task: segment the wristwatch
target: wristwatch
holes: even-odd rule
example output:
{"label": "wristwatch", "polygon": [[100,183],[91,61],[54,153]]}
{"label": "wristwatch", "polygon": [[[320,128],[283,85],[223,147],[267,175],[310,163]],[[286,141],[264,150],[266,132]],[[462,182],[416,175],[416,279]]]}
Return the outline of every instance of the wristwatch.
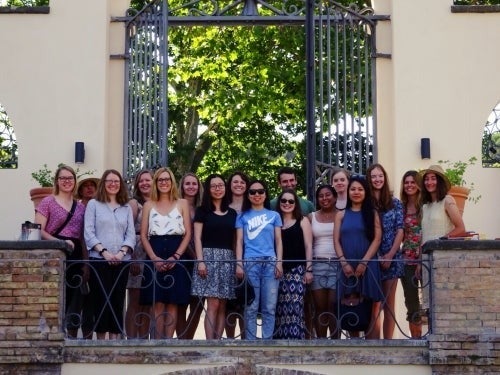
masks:
{"label": "wristwatch", "polygon": [[102,248],[99,252],[98,250],[98,254],[102,256],[103,252],[108,250],[106,249],[108,248]]}

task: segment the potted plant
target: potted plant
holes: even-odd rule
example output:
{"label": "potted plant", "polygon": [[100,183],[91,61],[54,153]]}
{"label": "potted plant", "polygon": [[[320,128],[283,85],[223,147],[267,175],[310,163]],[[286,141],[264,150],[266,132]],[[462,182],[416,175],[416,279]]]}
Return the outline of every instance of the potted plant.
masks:
{"label": "potted plant", "polygon": [[[49,195],[53,193],[54,173],[51,169],[49,169],[47,164],[43,164],[42,168],[35,171],[31,174],[33,180],[35,180],[40,186],[30,190],[30,195],[36,209],[39,202],[44,198]],[[79,167],[75,171],[77,176],[77,180],[81,177],[85,175],[91,175],[95,171],[90,171],[79,173]],[[58,168],[64,164],[58,164]]]}
{"label": "potted plant", "polygon": [[466,161],[459,161],[453,162],[449,160],[439,160],[438,163],[442,165],[444,172],[451,184],[451,188],[449,192],[455,199],[462,215],[463,213],[466,199],[476,204],[482,196],[475,196],[469,194],[476,189],[475,188],[474,183],[467,183],[464,177],[464,175],[468,167],[475,164],[477,159],[474,155]]}
{"label": "potted plant", "polygon": [[53,173],[48,167],[46,163],[41,168],[35,171],[31,174],[33,180],[35,180],[40,186],[30,190],[30,196],[36,209],[39,202],[45,197],[53,193]]}

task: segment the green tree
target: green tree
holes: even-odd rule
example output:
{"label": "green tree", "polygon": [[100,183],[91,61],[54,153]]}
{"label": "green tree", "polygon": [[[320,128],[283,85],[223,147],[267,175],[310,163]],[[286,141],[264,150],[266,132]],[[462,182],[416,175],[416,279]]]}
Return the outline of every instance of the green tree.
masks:
{"label": "green tree", "polygon": [[[192,170],[203,177],[214,171],[227,174],[236,169],[243,170],[253,176],[274,182],[277,169],[283,165],[290,165],[305,173],[304,163],[305,157],[304,135],[306,130],[305,115],[305,32],[303,26],[280,25],[282,26],[212,27],[170,27],[168,36],[169,44],[168,98],[169,122],[169,164],[178,175]],[[145,2],[138,0],[131,3],[139,9]],[[169,2],[170,8],[182,3],[174,0]],[[365,6],[365,1],[357,1],[358,6]],[[300,181],[305,182],[305,176],[301,176]]]}

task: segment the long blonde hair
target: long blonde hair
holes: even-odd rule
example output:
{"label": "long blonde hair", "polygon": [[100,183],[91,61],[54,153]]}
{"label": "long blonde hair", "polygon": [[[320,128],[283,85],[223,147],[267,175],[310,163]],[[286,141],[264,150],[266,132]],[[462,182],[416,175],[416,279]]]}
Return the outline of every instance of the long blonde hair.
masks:
{"label": "long blonde hair", "polygon": [[153,177],[153,187],[151,193],[151,201],[159,201],[158,181],[159,177],[162,173],[167,172],[171,180],[171,188],[169,193],[169,197],[171,201],[179,200],[179,192],[176,180],[174,175],[171,169],[167,167],[164,167],[157,169]]}

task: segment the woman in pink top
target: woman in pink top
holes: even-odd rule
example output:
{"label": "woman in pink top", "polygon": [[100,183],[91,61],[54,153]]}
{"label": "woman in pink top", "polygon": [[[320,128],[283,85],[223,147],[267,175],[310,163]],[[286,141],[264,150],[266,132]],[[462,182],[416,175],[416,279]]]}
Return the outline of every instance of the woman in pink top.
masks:
{"label": "woman in pink top", "polygon": [[83,227],[85,206],[73,198],[76,188],[76,173],[70,166],[62,165],[56,170],[54,181],[54,194],[43,199],[35,210],[35,222],[41,225],[41,237],[45,240],[64,240],[73,251],[67,256],[66,279],[66,324],[68,337],[76,339],[78,329],[81,325],[81,313],[83,301],[80,286],[88,280],[88,268],[83,266],[81,261],[88,258],[88,253],[83,243]]}

